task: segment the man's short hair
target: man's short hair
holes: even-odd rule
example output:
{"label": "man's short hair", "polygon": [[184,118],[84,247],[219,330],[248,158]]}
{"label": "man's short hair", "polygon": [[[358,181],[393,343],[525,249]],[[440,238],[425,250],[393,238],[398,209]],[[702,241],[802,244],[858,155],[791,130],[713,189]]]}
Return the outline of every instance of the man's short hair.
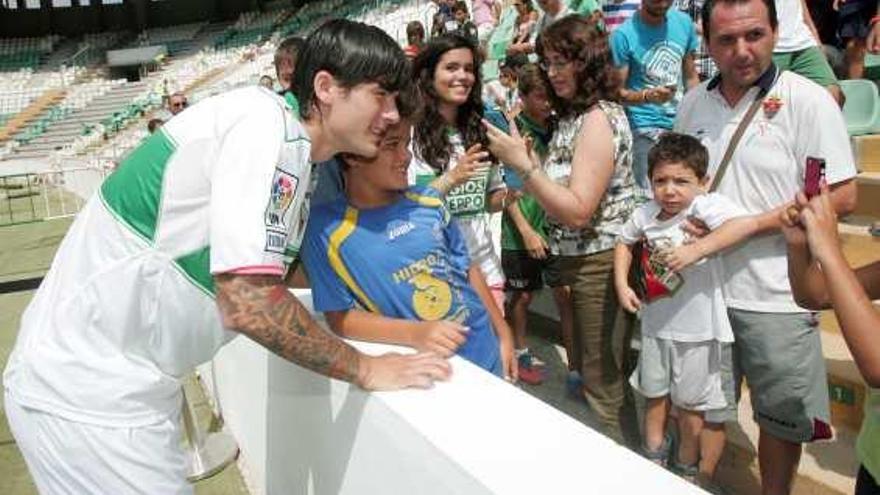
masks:
{"label": "man's short hair", "polygon": [[293,36],[285,39],[278,45],[274,54],[274,64],[276,67],[285,59],[289,59],[294,65],[299,52],[306,41],[301,37]]}
{"label": "man's short hair", "polygon": [[508,55],[499,63],[499,70],[503,70],[507,69],[515,71],[515,72],[525,65],[529,63],[528,57],[523,54],[514,54]]}
{"label": "man's short hair", "polygon": [[[704,39],[708,41],[711,30],[711,14],[715,6],[720,3],[729,4],[742,4],[750,2],[754,0],[706,0],[702,8],[701,15],[701,20]],[[761,0],[767,9],[771,28],[776,32],[778,25],[778,18],[775,0]]]}
{"label": "man's short hair", "polygon": [[419,21],[412,21],[407,24],[406,29],[406,35],[409,43],[412,43],[416,38],[420,38],[423,42],[425,35],[425,30],[423,24]]}
{"label": "man's short hair", "polygon": [[697,138],[689,135],[672,132],[668,132],[662,135],[658,141],[650,150],[648,154],[648,177],[653,179],[654,169],[661,164],[679,163],[693,171],[699,180],[706,178],[708,166],[708,151]]}
{"label": "man's short hair", "polygon": [[468,7],[466,2],[462,1],[456,1],[453,6],[452,10],[454,13],[460,11],[464,11],[467,15],[468,11]]}
{"label": "man's short hair", "polygon": [[308,37],[298,57],[293,76],[293,89],[300,106],[301,117],[308,118],[314,104],[314,77],[320,71],[326,71],[332,75],[339,84],[345,88],[350,88],[363,83],[377,83],[386,91],[399,91],[409,81],[409,64],[400,46],[387,34],[377,27],[358,22],[341,19],[332,19],[322,25]]}
{"label": "man's short hair", "polygon": [[153,133],[160,127],[164,124],[163,120],[159,118],[154,118],[149,120],[147,124],[148,131],[151,135]]}

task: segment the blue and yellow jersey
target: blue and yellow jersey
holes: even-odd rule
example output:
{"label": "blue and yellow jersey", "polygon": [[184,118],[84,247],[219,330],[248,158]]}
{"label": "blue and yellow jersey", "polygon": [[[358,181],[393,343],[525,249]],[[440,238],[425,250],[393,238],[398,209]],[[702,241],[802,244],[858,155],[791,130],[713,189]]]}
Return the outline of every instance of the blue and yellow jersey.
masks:
{"label": "blue and yellow jersey", "polygon": [[458,322],[470,328],[467,341],[457,354],[492,372],[500,371],[498,341],[492,329],[488,313],[468,280],[469,256],[463,237],[445,207],[439,193],[429,187],[413,186],[395,203],[384,207],[360,210],[349,205],[344,197],[313,208],[306,232],[302,256],[311,282],[315,309],[319,311],[341,311],[358,308],[395,318],[428,321],[445,319]]}

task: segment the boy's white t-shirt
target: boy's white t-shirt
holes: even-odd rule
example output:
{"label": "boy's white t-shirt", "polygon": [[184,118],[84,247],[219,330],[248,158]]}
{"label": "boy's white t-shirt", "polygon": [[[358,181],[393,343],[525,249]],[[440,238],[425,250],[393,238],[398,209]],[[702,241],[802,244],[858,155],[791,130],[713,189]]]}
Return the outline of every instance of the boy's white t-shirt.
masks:
{"label": "boy's white t-shirt", "polygon": [[[465,183],[450,190],[445,197],[446,206],[457,222],[466,242],[472,264],[478,264],[490,287],[503,286],[504,278],[499,251],[494,244],[490,221],[490,216],[486,209],[489,195],[502,188],[506,188],[499,166],[493,166]],[[413,155],[408,172],[410,185],[426,185],[437,177],[436,171],[420,157],[414,148]],[[449,169],[455,168],[460,157],[464,155],[465,149],[460,133],[452,132],[449,137],[453,149],[449,162]]]}
{"label": "boy's white t-shirt", "polygon": [[[730,343],[734,340],[722,291],[721,269],[714,256],[683,269],[681,273],[684,283],[673,295],[644,305],[641,312],[642,335],[682,342],[697,342],[711,340]],[[682,246],[688,236],[681,228],[683,221],[690,216],[702,220],[712,231],[734,217],[746,215],[746,211],[724,196],[714,193],[697,196],[686,210],[667,220],[658,219],[661,209],[658,203],[652,200],[638,208],[623,227],[618,240],[630,246],[643,237],[647,239],[652,248]]]}

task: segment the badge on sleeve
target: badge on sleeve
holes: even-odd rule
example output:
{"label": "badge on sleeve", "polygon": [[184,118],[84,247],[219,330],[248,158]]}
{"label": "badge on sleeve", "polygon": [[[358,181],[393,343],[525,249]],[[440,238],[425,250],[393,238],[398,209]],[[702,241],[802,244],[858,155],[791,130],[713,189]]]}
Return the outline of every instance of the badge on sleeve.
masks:
{"label": "badge on sleeve", "polygon": [[288,235],[292,227],[293,207],[294,201],[299,181],[298,177],[280,168],[276,168],[272,181],[269,201],[265,213],[265,223],[267,231],[266,251],[283,254],[286,247]]}

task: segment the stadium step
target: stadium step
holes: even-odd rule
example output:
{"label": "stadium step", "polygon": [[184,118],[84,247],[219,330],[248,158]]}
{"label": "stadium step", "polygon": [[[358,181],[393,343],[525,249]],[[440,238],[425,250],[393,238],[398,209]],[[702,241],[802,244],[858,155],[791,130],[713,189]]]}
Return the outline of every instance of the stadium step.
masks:
{"label": "stadium step", "polygon": [[[793,493],[815,495],[848,495],[852,493],[857,465],[854,452],[855,439],[862,420],[866,386],[837,327],[832,312],[823,312],[820,327],[829,388],[832,423],[836,435],[833,441],[807,445],[798,472]],[[730,428],[728,444],[718,474],[722,486],[732,495],[751,495],[760,492],[760,480],[756,455],[758,440],[758,428],[753,420],[749,393],[747,387],[743,387],[743,395],[739,407],[739,423]],[[867,260],[870,253],[868,248],[876,241],[868,235],[843,232],[845,254],[852,264]],[[549,292],[545,290],[540,292],[530,310],[557,322],[558,315]]]}
{"label": "stadium step", "polygon": [[48,126],[45,133],[30,142],[16,149],[14,156],[18,158],[32,158],[46,155],[70,142],[82,133],[86,126],[97,124],[117,111],[121,110],[148,87],[148,81],[139,81],[115,87],[102,96],[96,98],[87,107],[80,109],[63,119]]}
{"label": "stadium step", "polygon": [[880,216],[880,171],[865,171],[858,174],[856,179],[858,190],[858,199],[856,208],[853,214],[860,215]]}
{"label": "stadium step", "polygon": [[855,136],[851,138],[852,147],[855,160],[858,165],[860,170],[866,172],[880,172],[880,134],[873,134],[869,135]]}
{"label": "stadium step", "polygon": [[0,141],[3,141],[13,136],[27,125],[32,120],[64,97],[65,90],[61,89],[53,89],[47,91],[35,100],[27,107],[6,123],[5,127],[0,128]]}
{"label": "stadium step", "polygon": [[[820,314],[820,325],[827,369],[832,410],[832,423],[836,426],[846,426],[856,430],[860,428],[863,417],[864,400],[867,389],[846,345],[833,311],[827,310]],[[880,246],[880,239],[869,234],[868,227],[873,217],[847,217],[839,225],[840,238],[844,254],[849,264],[855,268],[877,260],[877,253]]]}

